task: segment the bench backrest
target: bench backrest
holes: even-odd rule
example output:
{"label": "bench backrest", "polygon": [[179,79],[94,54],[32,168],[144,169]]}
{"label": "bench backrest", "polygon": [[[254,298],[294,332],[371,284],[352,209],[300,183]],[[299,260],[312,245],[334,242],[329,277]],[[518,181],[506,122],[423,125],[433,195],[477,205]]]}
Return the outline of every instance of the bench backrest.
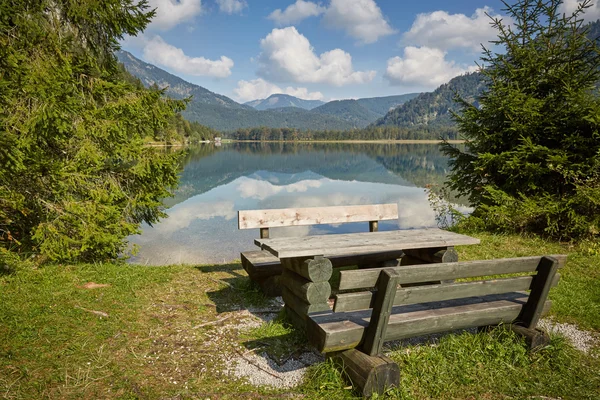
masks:
{"label": "bench backrest", "polygon": [[251,210],[238,211],[238,229],[249,229],[260,228],[261,232],[261,238],[268,238],[268,229],[274,227],[280,227],[299,226],[323,224],[334,224],[356,222],[370,222],[370,231],[378,231],[378,221],[398,219],[398,208],[397,204],[382,204],[377,205],[338,206],[328,207],[297,208],[283,209]]}
{"label": "bench backrest", "polygon": [[[343,322],[350,313],[355,312],[362,315],[371,308],[370,322],[363,337],[363,348],[369,354],[376,354],[380,351],[383,340],[394,340],[423,334],[438,333],[443,326],[452,326],[456,329],[474,326],[481,321],[481,317],[475,314],[464,318],[457,323],[455,315],[439,313],[434,315],[436,322],[430,325],[418,324],[405,327],[399,332],[386,333],[386,326],[392,307],[397,306],[414,305],[519,292],[531,291],[524,304],[517,319],[519,323],[529,329],[534,329],[544,310],[550,306],[546,302],[549,289],[558,283],[559,275],[556,271],[564,266],[567,258],[563,255],[514,258],[464,262],[427,264],[373,269],[340,271],[339,291],[352,290],[352,293],[340,293],[336,295],[333,314],[311,317],[313,323],[318,324],[323,321],[339,320],[340,332],[348,327]],[[341,350],[333,334],[323,337],[318,333],[312,337],[318,343],[313,343],[322,351]],[[491,325],[505,322],[503,311],[499,309],[497,322],[492,315],[486,315],[486,320]],[[482,279],[463,282],[454,282],[455,279],[482,277]],[[439,280],[440,284],[412,286],[411,285]],[[498,277],[509,274],[518,274],[522,276]]]}

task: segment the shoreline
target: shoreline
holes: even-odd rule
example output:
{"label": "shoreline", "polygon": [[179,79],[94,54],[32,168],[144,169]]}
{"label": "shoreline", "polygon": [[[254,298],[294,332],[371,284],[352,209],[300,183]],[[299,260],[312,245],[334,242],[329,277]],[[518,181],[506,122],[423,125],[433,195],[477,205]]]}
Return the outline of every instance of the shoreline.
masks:
{"label": "shoreline", "polygon": [[[378,144],[438,144],[443,142],[443,140],[431,139],[397,140],[237,140],[223,140],[222,144],[235,142],[238,143],[311,143],[338,143],[361,144],[371,144],[369,143]],[[448,143],[457,144],[461,144],[467,142],[464,140],[448,140]]]}

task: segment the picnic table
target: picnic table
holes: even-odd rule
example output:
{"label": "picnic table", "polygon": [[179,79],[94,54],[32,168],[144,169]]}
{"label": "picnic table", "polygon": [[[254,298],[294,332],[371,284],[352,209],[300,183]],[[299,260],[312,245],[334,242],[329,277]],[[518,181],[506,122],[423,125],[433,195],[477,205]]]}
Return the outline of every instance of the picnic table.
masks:
{"label": "picnic table", "polygon": [[[329,300],[331,293],[330,279],[334,270],[330,259],[344,258],[347,265],[354,264],[350,260],[356,260],[355,264],[360,264],[361,259],[378,255],[380,260],[385,260],[385,255],[389,254],[390,259],[373,265],[375,267],[384,267],[441,262],[457,262],[458,258],[453,246],[480,244],[479,239],[435,228],[339,234],[315,235],[300,237],[262,238],[254,240],[256,245],[279,259],[284,270],[280,280],[286,312],[295,325],[304,327],[308,313],[330,310]],[[399,260],[395,258],[400,251],[406,255]]]}

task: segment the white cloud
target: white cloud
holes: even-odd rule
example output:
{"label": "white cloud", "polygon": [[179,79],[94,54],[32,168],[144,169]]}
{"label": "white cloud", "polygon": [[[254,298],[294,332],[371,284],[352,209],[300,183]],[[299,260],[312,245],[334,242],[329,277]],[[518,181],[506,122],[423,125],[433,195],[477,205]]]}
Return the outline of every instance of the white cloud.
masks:
{"label": "white cloud", "polygon": [[280,25],[290,25],[295,24],[307,18],[320,15],[325,12],[325,8],[315,3],[302,0],[297,0],[296,3],[290,5],[283,11],[280,9],[276,9],[267,17]]}
{"label": "white cloud", "polygon": [[280,186],[274,185],[270,182],[248,178],[240,178],[237,189],[242,198],[250,198],[262,200],[280,193],[302,193],[307,191],[312,188],[317,188],[321,187],[323,183],[328,181],[327,179],[315,180],[307,180],[301,181],[287,185]]}
{"label": "white cloud", "polygon": [[307,38],[298,32],[295,27],[289,27],[282,29],[273,29],[261,42],[262,52],[259,57],[259,66],[258,75],[276,81],[290,81],[304,83],[326,83],[337,86],[342,86],[348,84],[360,84],[370,82],[376,75],[375,71],[353,71],[351,55],[340,49],[334,49],[317,56]]}
{"label": "white cloud", "polygon": [[182,49],[178,48],[167,43],[158,35],[146,42],[143,51],[144,59],[149,62],[172,69],[177,72],[189,75],[200,76],[209,76],[221,78],[228,77],[231,73],[231,69],[235,64],[230,58],[223,56],[218,60],[210,60],[203,57],[190,57],[185,54]]}
{"label": "white cloud", "polygon": [[234,14],[241,13],[244,8],[248,7],[246,0],[215,0],[219,6],[220,11],[229,14]]}
{"label": "white cloud", "polygon": [[324,97],[321,92],[309,92],[307,88],[303,87],[288,87],[283,89],[276,85],[259,78],[251,81],[240,80],[238,83],[237,88],[233,91],[238,101],[247,101],[266,98],[273,94],[286,94],[307,100],[322,100]]}
{"label": "white cloud", "polygon": [[156,9],[156,14],[151,23],[150,27],[162,30],[168,30],[181,23],[192,20],[202,13],[202,7],[201,0],[149,0],[150,9]]}
{"label": "white cloud", "polygon": [[[582,17],[586,22],[595,21],[600,18],[600,2],[597,0],[595,0],[591,6],[584,11]],[[564,0],[564,2],[562,3],[560,11],[568,16],[577,10],[578,6],[583,2],[580,0]]]}
{"label": "white cloud", "polygon": [[403,57],[394,57],[388,60],[385,77],[393,84],[411,86],[417,86],[430,89],[435,88],[442,84],[447,82],[454,77],[467,72],[471,72],[476,70],[475,66],[466,68],[456,65],[456,63],[445,59],[446,54],[443,50],[426,47],[414,47],[410,46],[405,48]]}
{"label": "white cloud", "polygon": [[[490,40],[494,40],[497,36],[497,32],[491,24],[492,21],[486,13],[495,18],[500,18],[500,16],[493,13],[492,9],[485,7],[476,10],[474,14],[470,17],[463,14],[450,14],[444,11],[436,11],[431,13],[419,14],[413,24],[410,30],[403,35],[403,44],[410,45],[425,46],[445,50],[456,48],[470,48],[476,50],[480,49],[482,44],[487,45]],[[510,22],[510,18],[504,17],[506,23]]]}
{"label": "white cloud", "polygon": [[327,26],[345,31],[351,36],[355,38],[361,43],[367,44],[375,42],[381,37],[395,33],[395,31],[388,23],[374,0],[331,0],[331,3],[324,15],[324,21]]}

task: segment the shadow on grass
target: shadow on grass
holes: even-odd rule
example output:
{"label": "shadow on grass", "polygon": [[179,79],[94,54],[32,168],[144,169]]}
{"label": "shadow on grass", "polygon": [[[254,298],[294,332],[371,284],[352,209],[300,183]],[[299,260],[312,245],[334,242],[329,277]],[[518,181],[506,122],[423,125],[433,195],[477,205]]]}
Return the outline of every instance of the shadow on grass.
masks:
{"label": "shadow on grass", "polygon": [[281,309],[281,303],[269,298],[262,293],[259,286],[250,280],[240,264],[228,264],[224,265],[202,266],[194,267],[202,273],[209,274],[208,279],[220,284],[221,288],[211,291],[207,291],[206,294],[215,304],[217,313],[246,310],[262,319],[265,319],[257,314],[272,313],[278,313]]}

